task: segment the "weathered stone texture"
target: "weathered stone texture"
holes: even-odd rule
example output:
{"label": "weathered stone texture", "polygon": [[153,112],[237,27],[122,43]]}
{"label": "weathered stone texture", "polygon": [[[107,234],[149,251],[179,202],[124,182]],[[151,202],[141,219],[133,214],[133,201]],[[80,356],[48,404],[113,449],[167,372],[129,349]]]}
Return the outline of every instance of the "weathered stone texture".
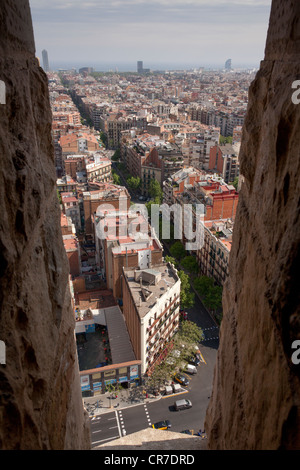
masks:
{"label": "weathered stone texture", "polygon": [[0,214],[0,304],[1,308],[0,327],[0,339],[6,343],[6,365],[0,365],[0,449],[78,449],[89,448],[89,433],[86,416],[82,406],[74,331],[74,320],[68,283],[68,263],[63,245],[60,226],[60,216],[55,183],[54,155],[51,136],[51,114],[48,92],[47,78],[34,55],[35,49],[28,1],[21,0],[0,2],[0,78],[5,84],[6,104],[0,104]]}
{"label": "weathered stone texture", "polygon": [[299,206],[300,144],[300,106],[292,103],[292,83],[300,77],[300,2],[289,0],[283,2],[275,0],[272,5],[265,55],[255,79],[250,88],[248,110],[244,126],[240,157],[242,174],[245,178],[240,194],[230,261],[230,275],[224,290],[224,312],[212,396],[206,416],[206,430],[209,436],[209,449],[285,449],[300,448],[300,365],[293,365],[291,361],[293,340],[300,338],[299,278],[298,274],[300,257],[299,245],[300,233]]}

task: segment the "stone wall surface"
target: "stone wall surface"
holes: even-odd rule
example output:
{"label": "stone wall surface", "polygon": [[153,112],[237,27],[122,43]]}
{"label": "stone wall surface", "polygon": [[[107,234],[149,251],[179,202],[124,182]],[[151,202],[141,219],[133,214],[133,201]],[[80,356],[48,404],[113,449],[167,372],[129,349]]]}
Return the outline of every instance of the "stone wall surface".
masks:
{"label": "stone wall surface", "polygon": [[0,449],[86,449],[90,447],[89,428],[82,404],[74,329],[75,325],[68,282],[68,263],[63,245],[60,224],[60,213],[56,192],[56,181],[51,133],[52,120],[49,100],[47,79],[36,58],[29,3],[24,0],[0,0],[0,80],[5,84],[4,95],[0,105],[0,279],[0,340],[6,343],[6,365],[0,365]]}
{"label": "stone wall surface", "polygon": [[300,449],[300,366],[292,363],[292,342],[300,337],[299,287],[297,274],[300,260],[299,240],[300,234],[299,205],[300,185],[300,104],[292,103],[292,83],[300,77],[300,2],[296,0],[273,0],[264,58],[249,91],[249,102],[243,133],[240,155],[241,173],[245,179],[240,193],[231,253],[229,279],[225,286],[223,302],[224,310],[212,395],[207,412],[205,427],[209,437],[208,449]]}

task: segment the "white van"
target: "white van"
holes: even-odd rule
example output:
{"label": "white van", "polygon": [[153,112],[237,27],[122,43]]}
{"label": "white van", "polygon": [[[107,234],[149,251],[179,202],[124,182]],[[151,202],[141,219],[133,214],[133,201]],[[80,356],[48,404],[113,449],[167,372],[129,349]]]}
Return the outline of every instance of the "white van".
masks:
{"label": "white van", "polygon": [[186,367],[186,372],[188,372],[188,373],[193,375],[197,373],[197,369],[194,365],[188,364]]}

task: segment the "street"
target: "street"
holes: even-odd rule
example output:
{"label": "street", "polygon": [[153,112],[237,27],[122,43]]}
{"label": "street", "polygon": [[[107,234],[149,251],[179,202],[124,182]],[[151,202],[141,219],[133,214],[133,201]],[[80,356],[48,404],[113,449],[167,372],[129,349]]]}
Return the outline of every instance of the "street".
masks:
{"label": "street", "polygon": [[[99,445],[118,438],[147,428],[156,422],[167,419],[171,421],[172,427],[168,432],[181,432],[185,430],[203,431],[206,411],[211,393],[214,369],[219,343],[219,328],[196,294],[194,307],[187,310],[189,320],[197,324],[202,330],[204,334],[204,339],[199,345],[201,353],[201,361],[194,376],[189,376],[190,384],[181,393],[170,396],[163,396],[157,400],[146,400],[142,397],[138,399],[136,405],[123,400],[110,411],[91,418],[91,425],[92,447]],[[190,399],[193,407],[179,412],[174,411],[174,401],[185,397]],[[168,247],[164,245],[164,257],[168,252]],[[118,172],[125,183],[123,175]]]}
{"label": "street", "polygon": [[[206,411],[211,393],[214,367],[217,353],[217,340],[207,340],[201,345],[200,343],[200,349],[203,360],[197,368],[197,373],[193,376],[189,376],[190,384],[180,393],[169,396],[163,396],[157,400],[140,400],[144,402],[135,405],[126,407],[126,403],[124,402],[110,412],[91,418],[91,425],[92,447],[100,445],[123,436],[131,434],[147,428],[156,422],[166,419],[169,419],[172,425],[171,429],[165,432],[180,432],[188,429],[192,429],[197,432],[201,429],[203,432]],[[190,398],[193,408],[175,412],[173,406],[175,401],[182,398]]]}

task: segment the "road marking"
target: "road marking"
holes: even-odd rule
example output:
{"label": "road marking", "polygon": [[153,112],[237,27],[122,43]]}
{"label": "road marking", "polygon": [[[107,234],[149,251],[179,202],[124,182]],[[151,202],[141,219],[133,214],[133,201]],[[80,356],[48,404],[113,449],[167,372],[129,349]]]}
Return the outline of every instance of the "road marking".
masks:
{"label": "road marking", "polygon": [[147,405],[144,404],[145,414],[146,412],[146,417],[148,421],[148,425],[151,426],[151,421],[149,415],[148,408],[147,410]]}
{"label": "road marking", "polygon": [[102,432],[102,430],[95,430],[97,431],[92,431],[92,434]]}
{"label": "road marking", "polygon": [[185,393],[189,393],[189,391],[187,390],[185,390],[181,392],[178,392],[175,394],[163,396],[161,397],[162,399],[169,398],[173,397],[173,398],[177,396],[178,395],[184,394]]}
{"label": "road marking", "polygon": [[206,364],[206,362],[200,350],[200,355],[202,360],[200,361],[203,362]]}
{"label": "road marking", "polygon": [[119,412],[115,411],[116,418],[119,434],[120,435],[117,437],[121,437],[122,436],[121,431],[119,420],[118,413]]}
{"label": "road marking", "polygon": [[98,420],[102,419],[100,418],[102,417],[95,417],[95,416],[91,418],[91,421]]}
{"label": "road marking", "polygon": [[206,338],[201,341],[202,342],[203,342],[211,340],[219,339],[219,336],[215,336],[215,337]]}

